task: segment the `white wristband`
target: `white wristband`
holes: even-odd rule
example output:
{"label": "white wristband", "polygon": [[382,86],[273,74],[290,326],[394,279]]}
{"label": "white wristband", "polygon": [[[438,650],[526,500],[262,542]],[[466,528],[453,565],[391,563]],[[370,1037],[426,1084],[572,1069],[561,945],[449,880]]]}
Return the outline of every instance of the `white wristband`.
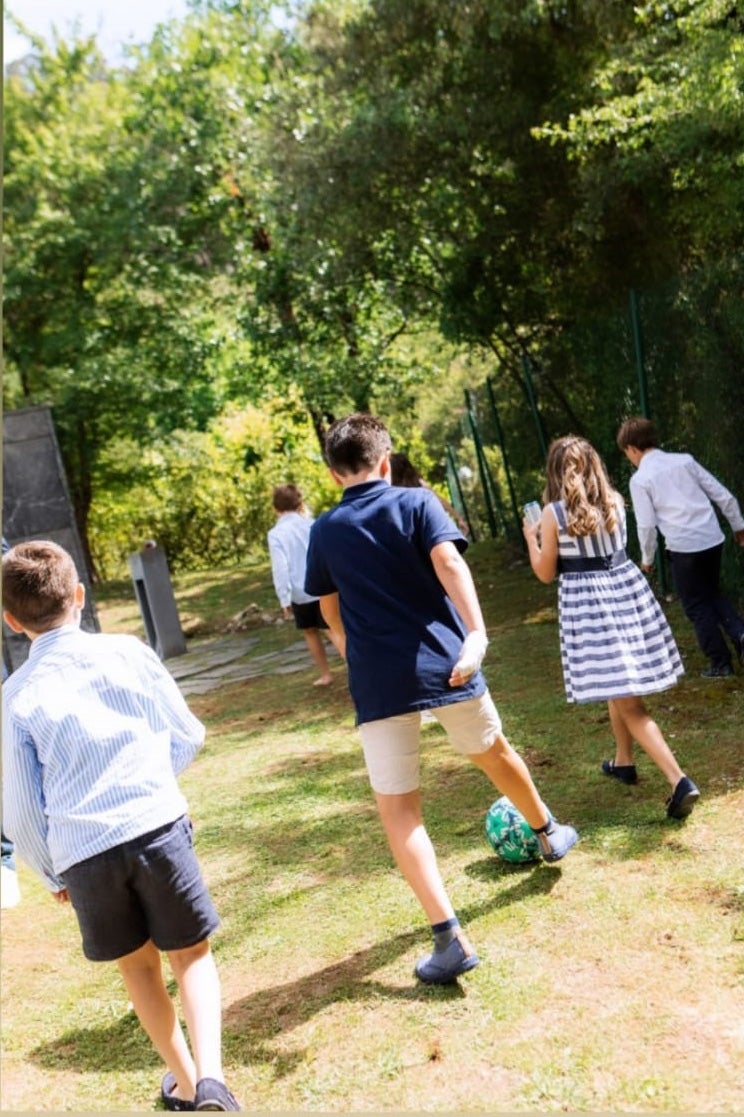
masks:
{"label": "white wristband", "polygon": [[454,671],[461,676],[470,676],[479,670],[486,652],[488,644],[488,640],[484,632],[476,630],[469,633],[464,639],[458,660]]}

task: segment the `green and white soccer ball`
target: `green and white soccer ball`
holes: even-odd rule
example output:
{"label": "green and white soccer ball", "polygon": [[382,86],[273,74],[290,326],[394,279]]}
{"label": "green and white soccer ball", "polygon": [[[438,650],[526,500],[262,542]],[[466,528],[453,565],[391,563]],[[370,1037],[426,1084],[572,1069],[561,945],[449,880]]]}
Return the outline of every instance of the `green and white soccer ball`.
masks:
{"label": "green and white soccer ball", "polygon": [[540,860],[540,849],[538,839],[521,813],[506,796],[501,796],[490,808],[485,817],[485,829],[487,840],[499,858],[509,863],[516,864]]}

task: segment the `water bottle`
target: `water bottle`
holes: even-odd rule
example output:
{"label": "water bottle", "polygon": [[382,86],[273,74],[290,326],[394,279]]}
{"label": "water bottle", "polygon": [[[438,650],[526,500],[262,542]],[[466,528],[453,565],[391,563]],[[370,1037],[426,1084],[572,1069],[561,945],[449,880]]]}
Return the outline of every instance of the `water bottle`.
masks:
{"label": "water bottle", "polygon": [[542,514],[542,507],[538,501],[531,501],[523,506],[523,511],[524,517],[528,525],[534,524],[540,521]]}

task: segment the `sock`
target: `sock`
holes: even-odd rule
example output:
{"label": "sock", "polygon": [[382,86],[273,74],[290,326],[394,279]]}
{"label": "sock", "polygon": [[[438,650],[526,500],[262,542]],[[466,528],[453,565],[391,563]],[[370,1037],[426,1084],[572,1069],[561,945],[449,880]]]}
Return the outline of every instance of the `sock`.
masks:
{"label": "sock", "polygon": [[532,828],[534,833],[539,834],[543,833],[548,834],[552,833],[554,826],[555,819],[549,818],[545,825],[541,827],[537,828]]}
{"label": "sock", "polygon": [[460,928],[459,920],[455,917],[450,919],[436,924],[431,925],[434,939],[435,951],[444,951],[456,937],[456,930]]}

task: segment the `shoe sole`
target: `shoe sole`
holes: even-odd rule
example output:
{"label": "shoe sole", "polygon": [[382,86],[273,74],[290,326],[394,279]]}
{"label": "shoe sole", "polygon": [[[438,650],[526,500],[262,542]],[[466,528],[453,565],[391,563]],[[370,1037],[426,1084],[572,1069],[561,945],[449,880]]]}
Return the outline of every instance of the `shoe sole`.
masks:
{"label": "shoe sole", "polygon": [[671,805],[667,810],[668,817],[679,820],[688,816],[692,811],[697,801],[700,797],[700,792],[696,790],[687,793],[681,801],[672,808]]}
{"label": "shoe sole", "polygon": [[549,854],[541,854],[543,860],[548,863],[554,863],[563,859],[567,854],[579,841],[579,836],[578,834],[564,847],[559,851],[554,851]]}
{"label": "shoe sole", "polygon": [[461,975],[474,969],[479,963],[479,959],[476,955],[472,955],[465,959],[457,970],[449,976],[443,979],[429,977],[422,975],[415,967],[414,974],[422,983],[429,985],[443,985],[452,984]]}

